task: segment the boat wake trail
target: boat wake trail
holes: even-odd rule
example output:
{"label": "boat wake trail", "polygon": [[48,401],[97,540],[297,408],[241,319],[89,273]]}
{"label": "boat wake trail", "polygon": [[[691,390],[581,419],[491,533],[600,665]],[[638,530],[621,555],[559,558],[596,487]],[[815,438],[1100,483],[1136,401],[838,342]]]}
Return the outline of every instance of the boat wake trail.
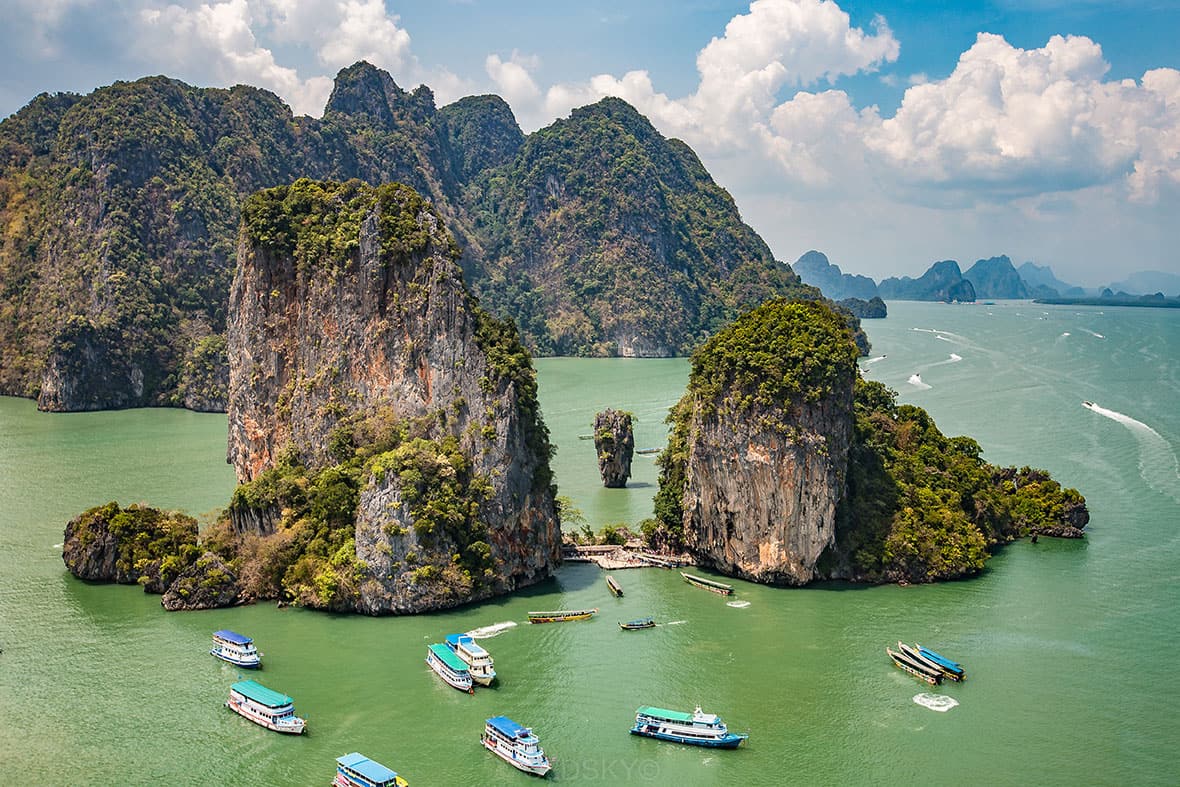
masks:
{"label": "boat wake trail", "polygon": [[675,621],[671,621],[661,625],[665,625],[669,626],[674,625],[679,625],[683,624],[687,622],[687,620],[679,620]]}
{"label": "boat wake trail", "polygon": [[916,387],[923,390],[929,390],[932,386],[922,381],[920,374],[914,373],[916,374],[911,375],[907,382]]}
{"label": "boat wake trail", "polygon": [[1102,407],[1094,402],[1084,402],[1083,406],[1092,411],[1127,427],[1135,437],[1139,444],[1139,468],[1141,477],[1150,487],[1180,503],[1180,464],[1175,453],[1166,439],[1150,426],[1128,415]]}
{"label": "boat wake trail", "polygon": [[950,341],[949,336],[959,340],[966,341],[966,337],[960,335],[952,332],[942,330],[912,327],[911,331],[935,334],[937,338],[946,341]]}
{"label": "boat wake trail", "polygon": [[1105,336],[1101,334],[1085,328],[1082,328],[1082,330],[1096,338],[1105,339]]}
{"label": "boat wake trail", "polygon": [[727,602],[727,607],[738,608],[745,608],[750,606],[752,602],[741,600],[739,601],[733,601]]}
{"label": "boat wake trail", "polygon": [[863,363],[868,364],[873,364],[885,359],[888,355],[882,355],[872,358],[868,359]]}
{"label": "boat wake trail", "polygon": [[467,635],[477,639],[483,639],[495,637],[509,629],[518,625],[513,621],[506,621],[482,627],[466,632]]}
{"label": "boat wake trail", "polygon": [[935,711],[944,713],[959,705],[958,701],[951,697],[932,693],[921,693],[913,696],[913,701],[917,704]]}

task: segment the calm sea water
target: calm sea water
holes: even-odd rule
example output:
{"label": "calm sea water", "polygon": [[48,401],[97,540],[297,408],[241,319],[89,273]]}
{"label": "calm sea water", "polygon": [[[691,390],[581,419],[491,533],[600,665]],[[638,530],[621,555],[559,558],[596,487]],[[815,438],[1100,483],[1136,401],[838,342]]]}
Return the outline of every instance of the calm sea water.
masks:
{"label": "calm sea water", "polygon": [[[678,784],[1179,784],[1180,691],[1172,673],[1180,659],[1179,314],[1173,311],[1043,307],[1018,302],[965,307],[897,302],[886,320],[866,323],[875,351],[863,368],[933,414],[945,433],[975,435],[992,462],[1040,465],[1087,494],[1093,519],[1087,540],[1024,542],[1005,548],[979,579],[928,587],[773,589],[737,582],[740,609],[659,569],[616,572],[627,596],[612,599],[597,568],[570,564],[556,579],[519,595],[442,614],[376,619],[258,606],[197,613],[168,613],[136,587],[89,585],[70,578],[59,557],[63,526],[71,515],[106,500],[139,501],[208,514],[226,503],[234,481],[224,459],[225,417],[167,410],[61,415],[38,414],[27,400],[0,401],[0,781],[39,784],[181,783],[328,784],[337,756],[357,749],[401,772],[414,784],[527,784],[529,779],[479,748],[483,718],[502,713],[534,727],[555,763],[553,781]],[[609,405],[637,413],[639,448],[663,443],[663,414],[684,389],[685,360],[539,360],[542,405],[556,445],[558,483],[596,526],[648,517],[657,474],[650,458],[638,456],[629,490],[601,489],[589,434],[594,413]],[[221,705],[238,672],[207,655],[210,632],[223,627],[254,635],[266,657],[261,682],[294,696],[310,734],[290,739],[251,725]],[[690,710],[696,702],[752,736],[742,750],[712,752],[636,738],[626,733],[640,703]],[[426,645],[450,633],[515,622],[484,643],[495,657],[501,684],[468,697],[444,685],[423,664]],[[967,664],[969,681],[932,690],[959,703],[942,714],[914,701],[929,688],[891,667],[882,648],[900,638],[933,646]],[[529,627],[528,609],[593,606],[603,611],[590,622]],[[621,632],[614,623],[650,614],[665,625],[650,631]]]}

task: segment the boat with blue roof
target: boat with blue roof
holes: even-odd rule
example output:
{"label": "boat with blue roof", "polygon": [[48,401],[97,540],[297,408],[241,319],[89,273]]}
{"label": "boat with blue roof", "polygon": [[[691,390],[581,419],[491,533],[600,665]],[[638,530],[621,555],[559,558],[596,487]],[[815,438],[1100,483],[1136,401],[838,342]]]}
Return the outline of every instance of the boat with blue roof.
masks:
{"label": "boat with blue roof", "polygon": [[251,638],[230,630],[220,630],[213,633],[213,646],[209,653],[236,666],[244,668],[261,668],[261,656]]}
{"label": "boat with blue roof", "polygon": [[545,776],[552,768],[551,763],[540,747],[539,740],[531,730],[504,716],[498,716],[487,719],[481,741],[483,746],[520,770],[534,775]]}
{"label": "boat with blue roof", "polygon": [[446,683],[459,690],[472,692],[472,679],[468,665],[464,662],[449,648],[443,644],[429,644],[426,658],[426,662],[434,672],[440,676]]}
{"label": "boat with blue roof", "polygon": [[333,787],[408,787],[408,782],[391,769],[359,753],[355,752],[336,758],[337,771],[332,783]]}
{"label": "boat with blue roof", "polygon": [[246,680],[232,684],[226,706],[245,718],[269,729],[287,734],[302,734],[306,726],[306,720],[295,715],[293,701],[291,697],[270,689],[252,680]]}
{"label": "boat with blue roof", "polygon": [[704,713],[698,704],[692,714],[647,706],[637,708],[635,726],[630,730],[632,734],[685,744],[717,748],[736,748],[750,736],[746,734],[729,732],[727,726],[717,715]]}
{"label": "boat with blue roof", "polygon": [[446,645],[467,665],[472,681],[482,686],[489,686],[496,678],[496,672],[494,668],[494,660],[488,651],[478,644],[473,637],[467,634],[452,634],[445,638]]}
{"label": "boat with blue roof", "polygon": [[917,644],[915,646],[920,656],[936,666],[948,677],[953,680],[960,681],[964,680],[966,676],[965,669],[962,665],[949,659],[930,649]]}

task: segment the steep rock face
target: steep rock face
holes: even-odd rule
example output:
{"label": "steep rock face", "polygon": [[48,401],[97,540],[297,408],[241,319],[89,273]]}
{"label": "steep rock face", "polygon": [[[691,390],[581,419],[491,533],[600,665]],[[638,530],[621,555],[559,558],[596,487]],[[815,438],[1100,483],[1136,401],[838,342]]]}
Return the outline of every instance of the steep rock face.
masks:
{"label": "steep rock face", "polygon": [[[859,319],[882,319],[887,317],[887,306],[880,297],[874,296],[871,300],[865,301],[858,298],[846,298],[838,302],[838,306],[849,311]],[[862,349],[862,354],[867,354],[867,348]]]}
{"label": "steep rock face", "polygon": [[137,505],[121,508],[115,501],[89,510],[70,520],[65,529],[63,543],[63,560],[73,576],[90,581],[143,585],[146,592],[163,593],[178,575],[198,555],[196,519],[177,512],[169,512]]}
{"label": "steep rock face", "polygon": [[711,339],[694,355],[688,394],[675,411],[668,455],[683,457],[681,505],[684,541],[697,560],[724,573],[766,583],[798,585],[812,580],[819,557],[835,537],[835,509],[844,492],[844,477],[851,431],[852,394],[857,349],[843,319],[824,304],[774,301],[749,313]]}
{"label": "steep rock face", "polygon": [[239,593],[238,578],[225,562],[216,554],[207,551],[190,566],[180,573],[164,593],[161,599],[162,606],[169,611],[214,609],[234,605]]}
{"label": "steep rock face", "polygon": [[634,448],[633,417],[631,413],[612,409],[608,409],[596,415],[594,427],[594,438],[598,461],[599,472],[606,488],[624,488],[630,475]]}
{"label": "steep rock face", "polygon": [[1006,255],[976,261],[963,277],[972,283],[977,298],[1023,299],[1031,297],[1029,288]]}
{"label": "steep rock face", "polygon": [[957,262],[953,260],[945,260],[933,264],[922,276],[915,280],[909,277],[887,278],[880,283],[878,288],[881,297],[885,299],[973,302],[976,296],[972,283],[964,278]]}
{"label": "steep rock face", "polygon": [[[330,509],[323,520],[354,528],[356,572],[327,571],[343,589],[326,599],[309,582],[303,603],[375,613],[418,611],[459,604],[541,580],[559,560],[560,541],[549,480],[547,434],[538,413],[533,368],[511,329],[480,310],[463,285],[455,244],[430,206],[408,186],[298,182],[253,196],[246,206],[228,330],[230,371],[228,458],[243,483],[281,465],[319,472],[313,486],[338,489],[355,502]],[[385,423],[385,444],[362,465],[355,453],[367,450],[358,422],[373,417]],[[264,509],[255,521],[275,528],[277,503],[251,504],[253,493],[235,496],[235,507]],[[250,517],[238,516],[238,527],[249,527]],[[294,524],[279,521],[279,535]]]}

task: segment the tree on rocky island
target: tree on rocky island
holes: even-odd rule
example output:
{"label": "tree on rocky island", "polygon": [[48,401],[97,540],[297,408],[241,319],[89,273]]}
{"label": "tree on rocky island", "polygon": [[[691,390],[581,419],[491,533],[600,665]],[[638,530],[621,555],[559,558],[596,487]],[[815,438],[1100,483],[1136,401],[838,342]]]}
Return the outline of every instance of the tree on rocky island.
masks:
{"label": "tree on rocky island", "polygon": [[634,449],[633,421],[635,416],[629,412],[609,408],[596,415],[594,426],[594,438],[600,475],[606,488],[624,488],[630,476]]}

